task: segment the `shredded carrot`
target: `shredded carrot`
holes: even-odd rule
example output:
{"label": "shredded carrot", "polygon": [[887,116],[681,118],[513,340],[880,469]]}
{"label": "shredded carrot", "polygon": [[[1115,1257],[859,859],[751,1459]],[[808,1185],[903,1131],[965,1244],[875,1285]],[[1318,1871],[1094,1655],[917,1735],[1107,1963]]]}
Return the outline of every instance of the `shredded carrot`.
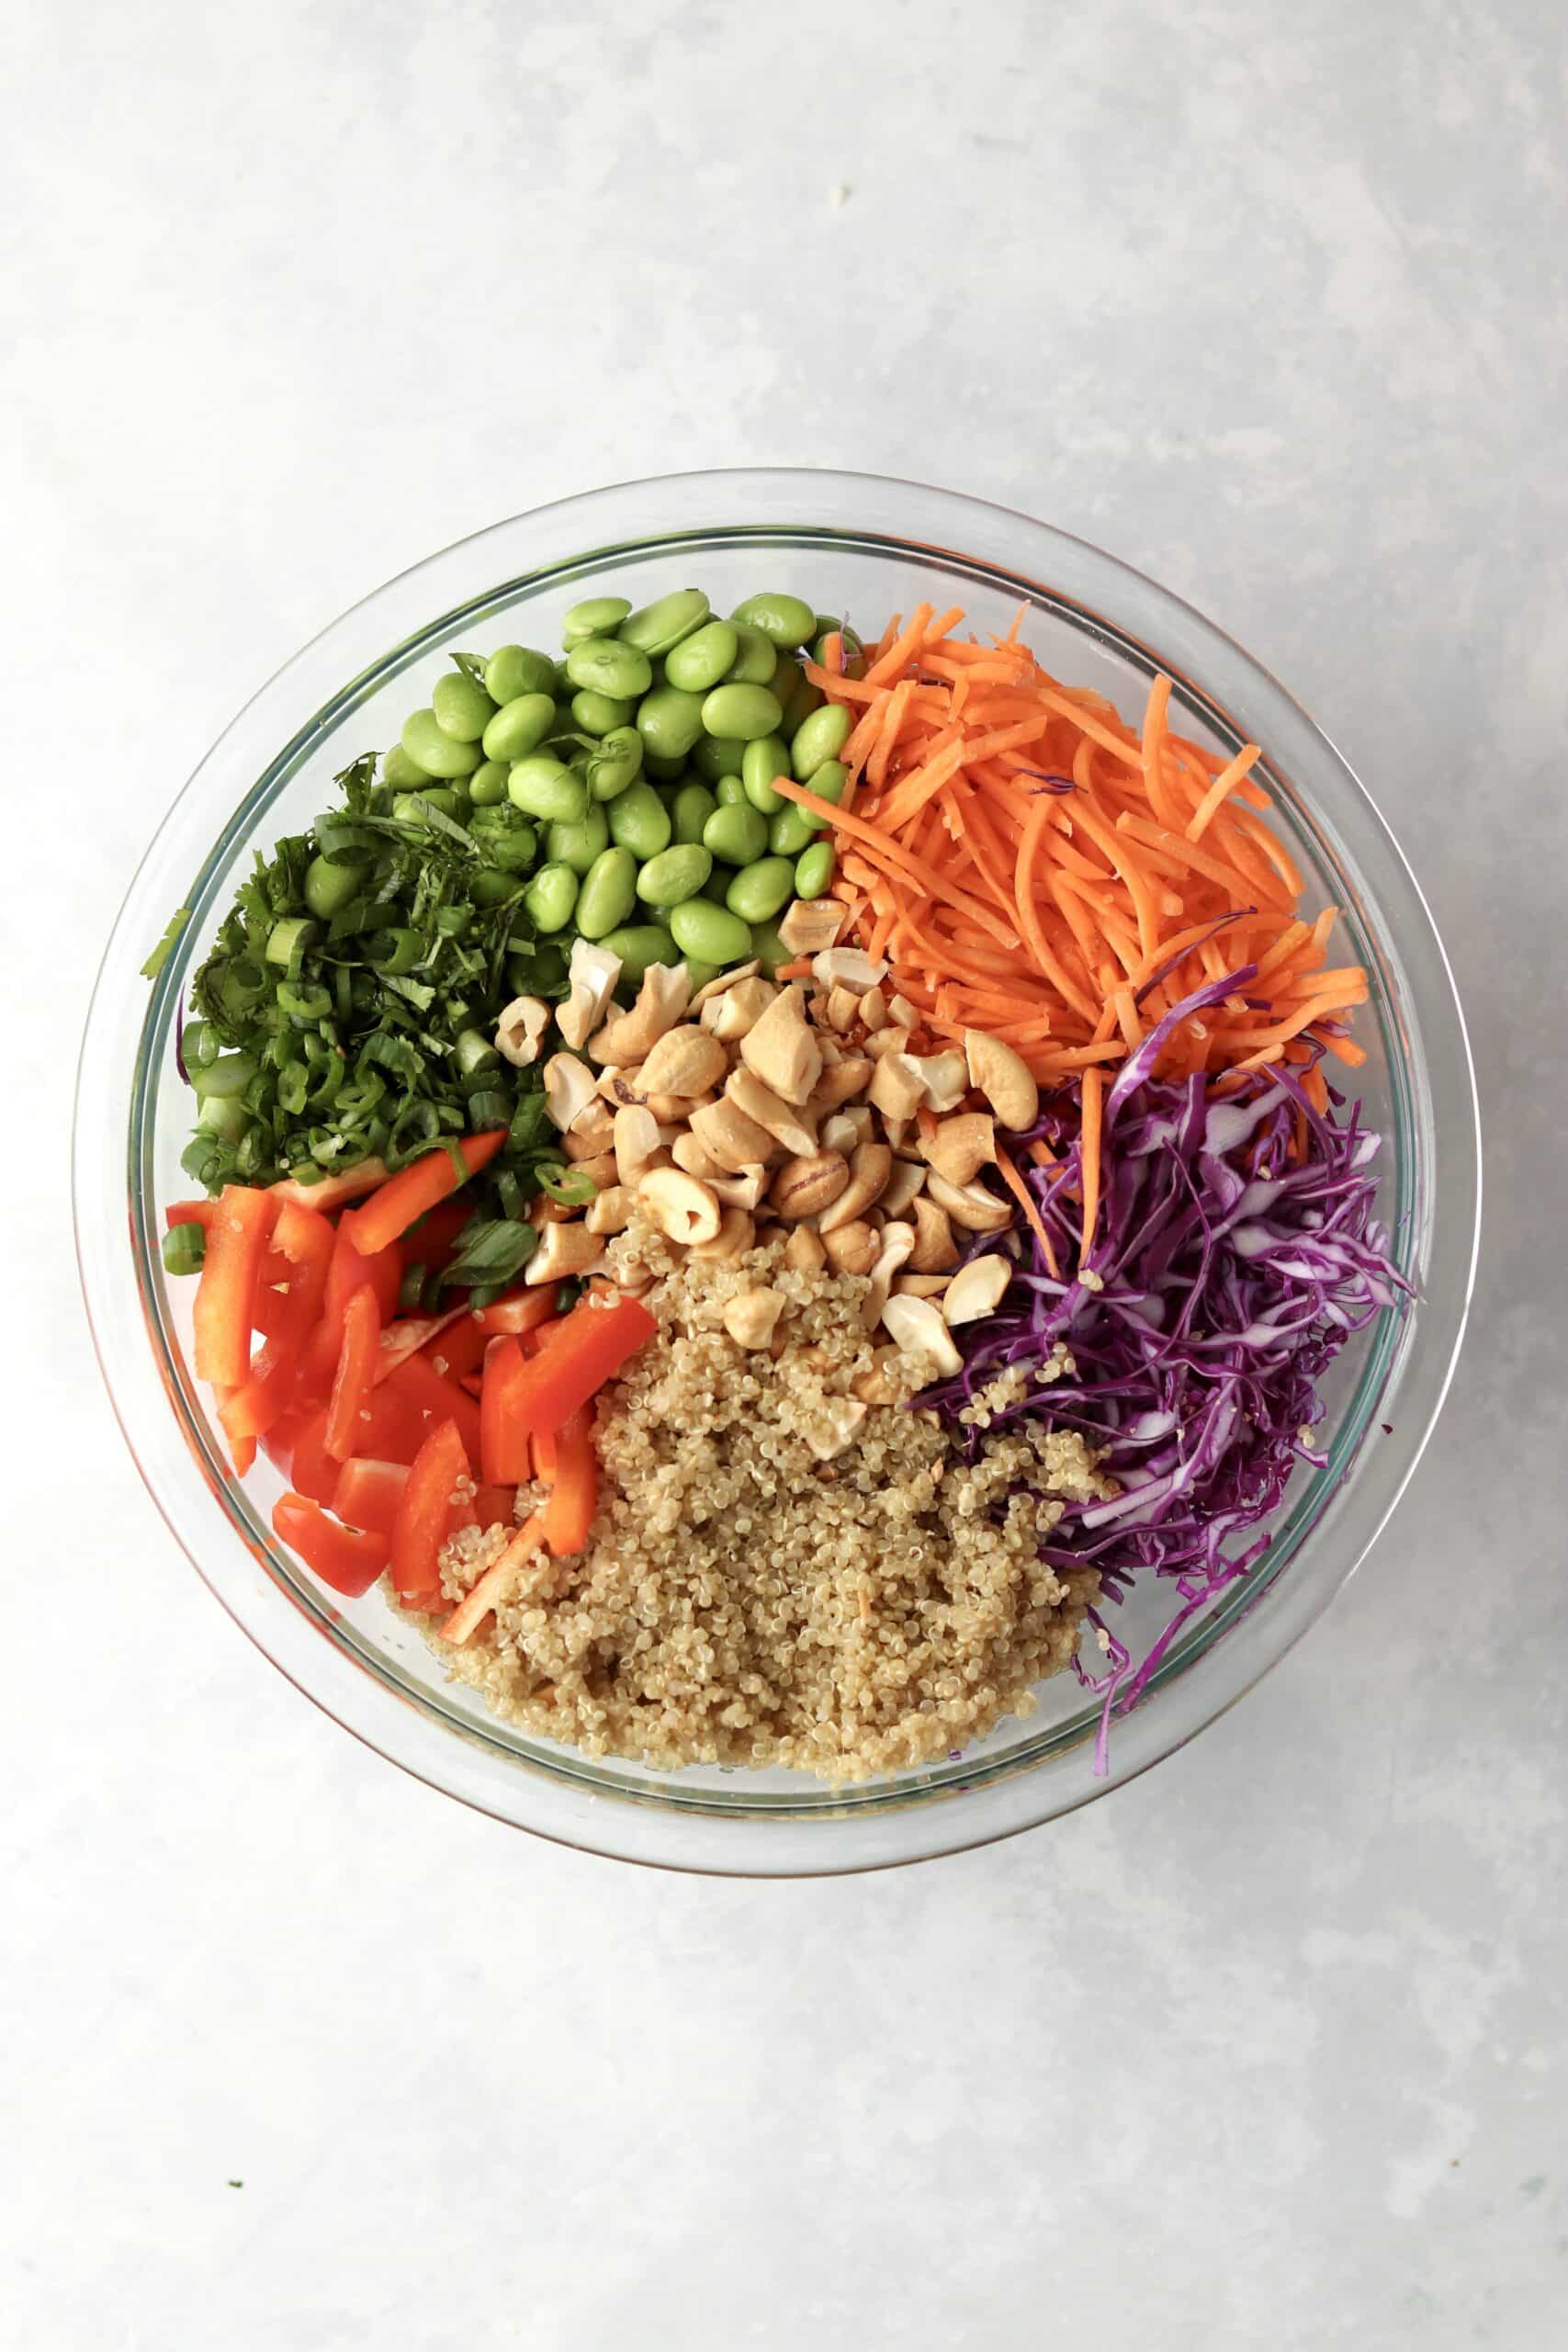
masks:
{"label": "shredded carrot", "polygon": [[1081,1082],[1080,1167],[1081,1174],[1082,1226],[1080,1265],[1089,1260],[1095,1233],[1100,1193],[1100,1145],[1103,1074],[1099,1069],[1085,1069]]}
{"label": "shredded carrot", "polygon": [[1040,1215],[1038,1205],[1025,1180],[1006,1151],[998,1154],[998,1169],[1004,1182],[1014,1193],[1039,1243],[1047,1266],[1054,1278],[1060,1280],[1060,1269],[1048,1230]]}

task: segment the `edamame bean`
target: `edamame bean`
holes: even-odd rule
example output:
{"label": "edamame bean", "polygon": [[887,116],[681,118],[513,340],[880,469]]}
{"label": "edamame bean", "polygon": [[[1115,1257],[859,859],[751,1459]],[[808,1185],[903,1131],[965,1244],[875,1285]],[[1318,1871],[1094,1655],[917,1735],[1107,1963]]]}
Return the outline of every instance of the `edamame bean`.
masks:
{"label": "edamame bean", "polygon": [[815,616],[811,607],[797,596],[783,592],[763,592],[748,598],[735,608],[731,619],[758,628],[778,647],[787,649],[806,644],[815,633]]}
{"label": "edamame bean", "polygon": [[687,763],[684,755],[665,755],[649,751],[645,745],[643,756],[643,766],[649,776],[656,782],[673,782],[685,776]]}
{"label": "edamame bean", "polygon": [[[848,772],[840,762],[829,759],[818,766],[807,780],[807,788],[819,798],[835,805],[840,801],[848,783]],[[800,810],[812,833],[819,832],[829,820],[806,810]]]}
{"label": "edamame bean", "polygon": [[532,691],[506,704],[494,713],[483,730],[482,749],[485,759],[510,763],[532,752],[557,724],[557,707],[548,693]]}
{"label": "edamame bean", "polygon": [[791,740],[807,718],[826,703],[825,693],[803,675],[792,692],[784,709],[783,731]]}
{"label": "edamame bean", "polygon": [[775,856],[796,857],[810,845],[817,828],[804,809],[786,802],[769,821],[769,849]]}
{"label": "edamame bean", "polygon": [[620,639],[651,658],[661,656],[706,622],[710,612],[709,600],[700,590],[685,589],[669,594],[623,618],[615,632]]}
{"label": "edamame bean", "polygon": [[403,790],[416,788],[429,780],[427,774],[411,759],[400,742],[389,748],[382,757],[382,780],[390,786]]}
{"label": "edamame bean", "polygon": [[486,759],[468,780],[468,789],[471,804],[477,808],[498,806],[506,799],[509,771],[509,763],[505,761]]}
{"label": "edamame bean", "polygon": [[656,856],[669,845],[672,830],[671,816],[650,785],[640,780],[618,795],[609,805],[608,822],[613,842],[631,852],[639,862]]}
{"label": "edamame bean", "polygon": [[613,637],[592,637],[575,642],[566,656],[566,673],[572,685],[623,699],[635,699],[648,692],[652,684],[651,665],[645,652]]}
{"label": "edamame bean", "polygon": [[412,713],[402,727],[400,741],[407,757],[423,775],[448,779],[469,775],[480,764],[483,754],[478,742],[460,742],[446,735],[438,724],[434,708],[425,707]]}
{"label": "edamame bean", "polygon": [[516,644],[508,644],[497,649],[485,663],[484,688],[499,707],[527,695],[553,692],[556,665],[547,654]]}
{"label": "edamame bean", "polygon": [[682,691],[705,693],[726,678],[738,652],[738,634],[728,623],[712,619],[671,648],[664,662],[666,682]]}
{"label": "edamame bean", "polygon": [[641,924],[616,928],[602,937],[599,944],[622,961],[622,983],[638,988],[649,967],[656,963],[673,967],[682,958],[670,931],[662,925]]}
{"label": "edamame bean", "polygon": [[542,865],[527,886],[523,900],[538,931],[547,933],[558,933],[570,922],[579,894],[579,878],[569,865],[558,863]]}
{"label": "edamame bean", "polygon": [[718,807],[750,806],[742,777],[738,774],[720,775],[714,787]]}
{"label": "edamame bean", "polygon": [[494,867],[481,866],[472,872],[467,886],[475,903],[483,906],[495,906],[511,898],[519,888],[519,876]]}
{"label": "edamame bean", "polygon": [[761,630],[733,620],[730,624],[738,642],[738,649],[728,673],[728,682],[769,685],[773,681],[780,662],[778,649]]}
{"label": "edamame bean", "polygon": [[790,774],[790,751],[781,736],[773,734],[748,742],[743,757],[741,773],[745,789],[751,807],[764,817],[771,817],[784,802],[773,787],[773,778]]}
{"label": "edamame bean", "polygon": [[818,632],[809,649],[810,658],[820,666],[826,666],[827,639],[829,635],[838,634],[842,639],[845,674],[856,674],[854,665],[858,662],[863,666],[863,647],[856,633],[840,622],[819,614],[815,616]]}
{"label": "edamame bean", "polygon": [[489,694],[465,673],[455,671],[439,678],[433,691],[432,705],[436,720],[445,734],[460,742],[476,742],[482,735],[489,720],[494,714],[496,707]]}
{"label": "edamame bean", "polygon": [[539,752],[516,762],[510,770],[508,790],[511,803],[527,815],[548,821],[577,822],[584,816],[588,799],[587,782],[549,754]]}
{"label": "edamame bean", "polygon": [[475,810],[469,825],[470,833],[488,862],[517,876],[527,871],[534,862],[537,848],[537,830],[508,801],[502,804]]}
{"label": "edamame bean", "polygon": [[637,896],[646,903],[660,909],[674,906],[700,893],[712,870],[712,857],[705,846],[689,844],[671,847],[647,862],[637,877]]}
{"label": "edamame bean", "polygon": [[581,731],[599,738],[630,723],[635,716],[636,702],[630,698],[617,698],[591,688],[579,690],[571,699],[570,711],[574,723]]}
{"label": "edamame bean", "polygon": [[825,703],[803,720],[791,743],[791,760],[795,779],[808,783],[815,772],[826,763],[835,762],[852,729],[852,715],[847,706]]}
{"label": "edamame bean", "polygon": [[752,943],[751,955],[760,962],[764,976],[772,978],[780,965],[793,960],[794,951],[780,938],[776,923],[769,922],[752,926]]}
{"label": "edamame bean", "polygon": [[715,687],[700,704],[700,726],[712,737],[740,740],[744,743],[775,732],[784,714],[770,687],[744,684],[730,684]]}
{"label": "edamame bean", "polygon": [[764,854],[768,847],[768,827],[766,820],[749,803],[716,808],[705,825],[701,836],[704,847],[714,856],[736,866],[747,865]]}
{"label": "edamame bean", "polygon": [[602,738],[596,751],[587,760],[587,779],[592,797],[600,801],[612,801],[636,780],[643,765],[644,754],[642,741],[634,725],[616,728]]}
{"label": "edamame bean", "polygon": [[565,987],[568,975],[568,952],[552,941],[542,941],[526,953],[509,956],[507,968],[508,981],[514,994],[541,993]]}
{"label": "edamame bean", "polygon": [[604,807],[591,800],[582,818],[575,822],[552,822],[546,834],[545,851],[547,861],[568,865],[579,876],[584,876],[609,843],[609,825]]}
{"label": "edamame bean", "polygon": [[311,914],[321,920],[329,920],[361,893],[366,870],[362,864],[339,864],[320,854],[311,858],[305,871],[303,888],[304,900]]}
{"label": "edamame bean", "polygon": [[749,923],[771,922],[795,896],[795,865],[785,856],[765,857],[738,872],[728,887],[726,902],[728,910]]}
{"label": "edamame bean", "polygon": [[398,795],[394,800],[391,813],[398,821],[414,824],[423,823],[425,806],[433,807],[450,818],[457,819],[463,805],[455,787],[424,783],[412,792]]}
{"label": "edamame bean", "polygon": [[618,845],[605,849],[595,860],[582,882],[576,908],[577,929],[584,937],[597,942],[624,924],[635,908],[637,878],[637,862],[630,849]]}
{"label": "edamame bean", "polygon": [[817,840],[801,854],[795,870],[795,893],[799,898],[810,899],[818,899],[827,894],[836,872],[836,850],[830,842]]}
{"label": "edamame bean", "polygon": [[720,780],[728,776],[739,780],[745,746],[739,739],[703,737],[692,752],[692,764],[705,780],[716,786]]}
{"label": "edamame bean", "polygon": [[671,910],[668,920],[671,936],[683,955],[694,956],[722,967],[750,959],[752,937],[747,922],[703,899],[695,897]]}
{"label": "edamame bean", "polygon": [[690,782],[677,788],[671,807],[674,842],[680,844],[700,842],[704,840],[705,825],[716,808],[716,797],[701,783]]}
{"label": "edamame bean", "polygon": [[562,631],[562,645],[568,650],[587,638],[612,636],[631,611],[630,600],[610,596],[602,596],[586,599],[573,605],[566,615]]}
{"label": "edamame bean", "polygon": [[638,706],[636,723],[648,751],[661,758],[685,757],[703,733],[705,704],[703,696],[666,684],[645,695]]}
{"label": "edamame bean", "polygon": [[776,698],[786,711],[794,695],[804,682],[804,673],[794,656],[787,654],[779,654],[775,673],[770,683]]}

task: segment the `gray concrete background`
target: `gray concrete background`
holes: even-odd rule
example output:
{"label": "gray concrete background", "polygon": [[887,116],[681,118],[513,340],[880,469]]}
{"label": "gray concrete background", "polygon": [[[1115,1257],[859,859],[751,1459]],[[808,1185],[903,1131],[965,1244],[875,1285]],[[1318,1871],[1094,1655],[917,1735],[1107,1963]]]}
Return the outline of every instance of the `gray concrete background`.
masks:
{"label": "gray concrete background", "polygon": [[[20,2346],[334,2352],[348,2348],[951,2346],[1540,2347],[1561,2337],[1568,2299],[1564,2054],[1563,1027],[1567,51],[1561,7],[1454,0],[816,6],[270,6],[24,4],[0,100],[8,997],[7,1265],[23,1319],[4,1370],[12,1633],[6,1671],[6,2125],[0,2162],[0,2333]],[[411,1783],[333,1729],[250,1651],[193,1577],[141,1488],[101,1394],[73,1291],[63,1169],[72,1061],[102,935],[166,800],[237,706],[305,637],[393,570],[501,514],[636,472],[743,461],[844,464],[951,483],[1084,532],[1193,598],[1287,680],[1366,775],[1421,873],[1467,994],[1485,1102],[1490,1223],[1470,1352],[1438,1443],[1371,1564],[1265,1689],[1152,1778],[1053,1830],[961,1860],[863,1883],[761,1888],[655,1878],[536,1846]]]}

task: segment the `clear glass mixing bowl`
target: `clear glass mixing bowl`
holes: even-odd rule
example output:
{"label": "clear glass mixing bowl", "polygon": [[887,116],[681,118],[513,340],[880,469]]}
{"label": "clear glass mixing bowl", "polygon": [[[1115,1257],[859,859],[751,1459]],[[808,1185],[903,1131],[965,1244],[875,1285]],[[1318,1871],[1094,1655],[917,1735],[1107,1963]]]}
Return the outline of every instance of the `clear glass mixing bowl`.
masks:
{"label": "clear glass mixing bowl", "polygon": [[[209,753],[166,818],[135,879],[107,947],[85,1039],[73,1150],[77,1235],[89,1317],[115,1408],[152,1496],[206,1582],[266,1656],[339,1723],[419,1778],[502,1819],[584,1849],[663,1866],[766,1876],[869,1870],[976,1845],[1043,1822],[1124,1782],[1193,1736],[1258,1680],[1312,1623],[1365,1555],[1413,1471],[1446,1392],[1464,1325],[1478,1231],[1479,1161],[1474,1084],[1453,979],[1418,887],[1372,802],[1337,751],[1269,673],[1185,603],[1089,545],[992,504],[888,479],[783,469],[702,473],[618,485],[496,525],[408,571],[338,619],[260,691]],[[705,1769],[669,1774],[552,1747],[491,1718],[378,1596],[344,1603],[274,1542],[267,1521],[278,1481],[264,1459],[243,1487],[234,1478],[189,1363],[190,1284],[165,1280],[158,1250],[162,1205],[190,1189],[177,1164],[192,1111],[174,1062],[175,1007],[250,856],[332,804],[331,777],[356,753],[391,741],[457,648],[516,639],[553,647],[565,608],[592,589],[644,600],[694,581],[723,608],[761,585],[786,586],[871,629],[923,596],[963,603],[976,630],[1005,628],[1022,599],[1028,639],[1049,668],[1138,712],[1156,670],[1174,677],[1173,723],[1226,754],[1250,739],[1313,900],[1346,908],[1347,954],[1368,967],[1372,1000],[1359,1018],[1368,1121],[1383,1134],[1382,1208],[1420,1304],[1385,1317],[1346,1351],[1327,1394],[1327,1469],[1298,1476],[1267,1558],[1175,1645],[1140,1707],[1113,1725],[1108,1774],[1094,1775],[1095,1705],[1067,1675],[1041,1687],[1039,1711],[942,1763],[836,1792],[802,1776]],[[1171,1597],[1156,1589],[1134,1596],[1118,1625],[1138,1648],[1165,1621]],[[180,904],[192,918],[154,984],[138,968]]]}

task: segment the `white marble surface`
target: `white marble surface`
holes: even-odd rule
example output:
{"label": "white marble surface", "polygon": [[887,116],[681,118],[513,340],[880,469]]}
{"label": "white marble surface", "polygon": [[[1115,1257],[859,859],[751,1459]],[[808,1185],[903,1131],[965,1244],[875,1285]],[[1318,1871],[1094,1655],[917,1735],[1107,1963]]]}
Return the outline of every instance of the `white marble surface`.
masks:
{"label": "white marble surface", "polygon": [[[20,1333],[3,1363],[12,1632],[1,1717],[6,1906],[0,2338],[29,2352],[348,2352],[348,2348],[965,2346],[1528,2348],[1562,2340],[1568,2288],[1562,1230],[1565,526],[1565,18],[1551,0],[1121,0],[755,8],[275,1],[265,9],[25,0],[9,22],[1,288],[10,1143],[1,1180]],[[236,1634],[174,1548],[128,1461],[98,1385],[73,1288],[63,1166],[72,1057],[101,938],[155,818],[231,710],[306,636],[391,571],[498,514],[633,472],[752,459],[840,463],[949,481],[1084,531],[1193,596],[1289,680],[1368,776],[1419,866],[1468,993],[1486,1105],[1491,1216],[1472,1346],[1438,1443],[1372,1565],[1266,1688],[1152,1778],[1058,1827],[988,1853],[870,1882],[753,1887],[646,1875],[538,1847],[407,1781],[316,1715]]]}

